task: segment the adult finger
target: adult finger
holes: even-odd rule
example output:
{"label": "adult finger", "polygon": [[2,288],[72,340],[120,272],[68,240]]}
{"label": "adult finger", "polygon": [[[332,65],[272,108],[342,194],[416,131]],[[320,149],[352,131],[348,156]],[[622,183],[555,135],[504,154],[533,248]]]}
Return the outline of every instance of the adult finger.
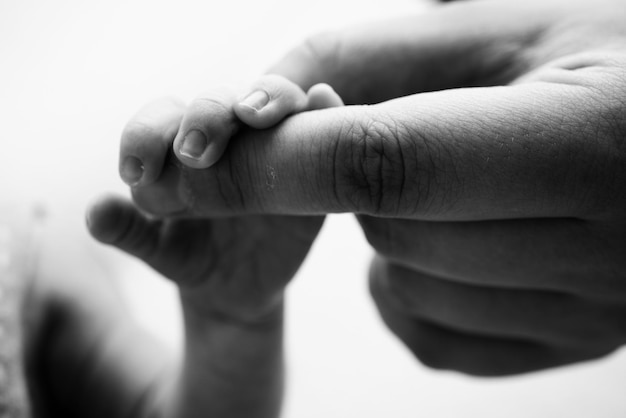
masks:
{"label": "adult finger", "polygon": [[372,280],[377,280],[377,290],[384,293],[397,309],[402,310],[406,315],[463,332],[500,338],[521,339],[546,343],[562,347],[585,347],[593,350],[620,346],[625,342],[626,324],[624,308],[560,292],[552,291],[490,287],[460,283],[392,263],[380,257],[373,266]]}
{"label": "adult finger", "polygon": [[626,269],[626,263],[624,259],[623,230],[614,225],[609,232],[605,225],[573,219],[529,219],[476,222],[433,222],[380,218],[360,216],[359,220],[369,242],[385,258],[423,272],[455,282],[472,285],[520,290],[536,290],[562,292],[565,288],[569,294],[608,300],[618,300],[626,296],[626,283],[617,272]]}
{"label": "adult finger", "polygon": [[387,306],[383,306],[377,299],[378,307],[383,319],[392,332],[396,334],[421,362],[434,369],[452,370],[479,376],[504,376],[530,372],[602,357],[614,350],[594,351],[576,348],[556,348],[548,345],[521,339],[491,337],[467,333],[451,329],[426,321],[401,315]]}
{"label": "adult finger", "polygon": [[[584,217],[608,215],[606,201],[609,196],[613,202],[626,201],[625,174],[622,165],[624,150],[610,138],[626,130],[616,117],[622,111],[620,97],[626,87],[608,71],[591,86],[588,79],[563,69],[565,79],[571,76],[573,82],[529,82],[513,86],[449,90],[415,95],[371,106],[350,106],[294,115],[275,129],[245,133],[233,139],[223,159],[209,170],[184,171],[178,174],[182,183],[175,193],[190,214],[270,213],[303,214],[346,212],[427,220],[478,220],[529,217]],[[160,208],[144,199],[157,190],[143,187],[135,195],[148,211],[158,212]]]}
{"label": "adult finger", "polygon": [[398,307],[395,298],[390,298],[389,293],[380,288],[380,281],[376,279],[377,272],[374,267],[371,271],[370,281],[371,291],[382,318],[392,332],[396,334],[421,362],[432,368],[454,370],[474,375],[489,376],[498,376],[524,373],[600,357],[612,352],[613,348],[565,347],[531,339],[507,336],[497,336],[467,331],[408,314]]}

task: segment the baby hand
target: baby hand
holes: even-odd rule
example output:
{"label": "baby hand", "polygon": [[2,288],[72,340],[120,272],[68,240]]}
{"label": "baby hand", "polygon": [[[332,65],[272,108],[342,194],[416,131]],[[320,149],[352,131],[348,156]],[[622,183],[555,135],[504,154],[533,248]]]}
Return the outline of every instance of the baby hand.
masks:
{"label": "baby hand", "polygon": [[[141,259],[179,285],[183,301],[199,309],[246,321],[252,321],[272,313],[282,300],[282,291],[305,257],[323,221],[322,217],[261,216],[226,217],[211,219],[186,219],[171,217],[156,219],[145,215],[132,203],[122,199],[108,197],[95,204],[88,214],[89,228],[94,237]],[[122,137],[120,157],[120,172],[123,179],[131,185],[139,207],[159,207],[159,214],[176,214],[183,211],[187,202],[175,197],[185,194],[185,170],[207,169],[219,159],[238,130],[247,127],[260,129],[272,126],[293,113],[342,104],[341,99],[326,85],[316,85],[306,93],[283,77],[267,76],[257,82],[241,101],[232,91],[215,91],[195,100],[188,108],[174,101],[160,101],[145,108],[129,122]]]}

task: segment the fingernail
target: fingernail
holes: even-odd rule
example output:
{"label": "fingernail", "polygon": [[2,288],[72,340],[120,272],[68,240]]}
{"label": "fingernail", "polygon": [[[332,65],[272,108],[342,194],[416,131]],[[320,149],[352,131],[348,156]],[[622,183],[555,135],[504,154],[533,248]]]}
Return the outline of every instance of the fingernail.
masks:
{"label": "fingernail", "polygon": [[243,99],[240,103],[245,106],[250,107],[257,111],[259,111],[269,103],[270,99],[269,94],[262,90],[255,90],[250,94]]}
{"label": "fingernail", "polygon": [[141,179],[143,175],[144,171],[144,167],[140,159],[137,158],[137,157],[131,156],[126,157],[121,166],[120,173],[122,180],[128,185],[132,186],[138,183]]}
{"label": "fingernail", "polygon": [[179,151],[184,156],[196,160],[200,158],[203,154],[208,144],[206,137],[201,131],[197,130],[190,130],[185,136]]}

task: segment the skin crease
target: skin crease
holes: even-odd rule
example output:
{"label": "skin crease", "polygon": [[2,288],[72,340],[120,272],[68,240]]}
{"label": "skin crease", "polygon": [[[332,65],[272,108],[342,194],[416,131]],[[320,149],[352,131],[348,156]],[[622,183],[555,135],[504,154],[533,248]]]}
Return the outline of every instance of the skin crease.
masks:
{"label": "skin crease", "polygon": [[[222,159],[209,169],[193,170],[177,159],[165,160],[161,175],[133,190],[135,202],[150,213],[198,218],[218,216],[215,226],[227,228],[230,215],[277,214],[252,234],[261,238],[267,231],[294,234],[297,255],[304,257],[321,224],[322,217],[293,218],[287,215],[318,215],[334,212],[355,212],[376,254],[370,273],[371,292],[387,325],[426,365],[472,374],[494,376],[522,373],[601,357],[624,344],[626,337],[626,263],[624,259],[626,227],[626,152],[622,144],[626,131],[626,16],[624,0],[526,2],[470,0],[438,7],[427,13],[314,37],[285,56],[269,72],[286,76],[304,89],[322,81],[331,85],[350,106],[293,115],[277,126],[259,133],[242,128],[229,144]],[[105,280],[100,280],[101,303],[94,302],[93,289],[74,285],[82,281],[51,273],[34,291],[36,326],[33,347],[54,347],[46,356],[33,355],[54,392],[43,390],[43,406],[66,409],[63,416],[82,416],[97,410],[107,417],[168,415],[160,393],[170,391],[173,371],[163,368],[159,347],[133,325],[117,327],[125,313]],[[186,109],[179,104],[162,102],[149,109],[160,116],[130,121],[122,141],[174,140]],[[245,316],[280,308],[280,297],[257,305],[244,296]],[[270,191],[265,188],[269,165],[279,180]],[[132,253],[131,240],[113,239],[114,244]],[[126,203],[108,199],[109,209],[128,210]],[[164,198],[173,205],[163,213],[156,203]],[[216,254],[229,248],[226,243],[212,247]],[[185,224],[196,220],[172,218],[168,222]],[[77,387],[93,389],[75,396]],[[58,376],[75,376],[61,384]],[[115,328],[121,336],[108,339]],[[131,210],[124,219],[135,219]]]}

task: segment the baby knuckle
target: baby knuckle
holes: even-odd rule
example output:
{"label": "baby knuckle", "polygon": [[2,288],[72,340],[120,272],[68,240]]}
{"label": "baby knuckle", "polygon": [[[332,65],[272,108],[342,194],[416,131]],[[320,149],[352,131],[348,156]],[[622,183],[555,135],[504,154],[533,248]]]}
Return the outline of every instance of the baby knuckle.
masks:
{"label": "baby knuckle", "polygon": [[205,118],[207,116],[211,116],[212,120],[216,118],[216,115],[229,115],[233,112],[229,104],[233,101],[223,93],[214,91],[202,96],[196,98],[191,102],[187,111],[187,117]]}
{"label": "baby knuckle", "polygon": [[151,140],[160,137],[161,131],[150,122],[139,119],[135,119],[127,123],[124,128],[121,135],[121,139],[123,143],[133,144],[136,143],[141,143],[145,140]]}
{"label": "baby knuckle", "polygon": [[183,102],[176,98],[172,97],[163,97],[147,104],[134,116],[128,121],[121,134],[122,142],[139,143],[143,140],[155,140],[171,136],[177,128],[177,124],[168,124],[166,122],[176,118],[183,113],[185,106]]}

